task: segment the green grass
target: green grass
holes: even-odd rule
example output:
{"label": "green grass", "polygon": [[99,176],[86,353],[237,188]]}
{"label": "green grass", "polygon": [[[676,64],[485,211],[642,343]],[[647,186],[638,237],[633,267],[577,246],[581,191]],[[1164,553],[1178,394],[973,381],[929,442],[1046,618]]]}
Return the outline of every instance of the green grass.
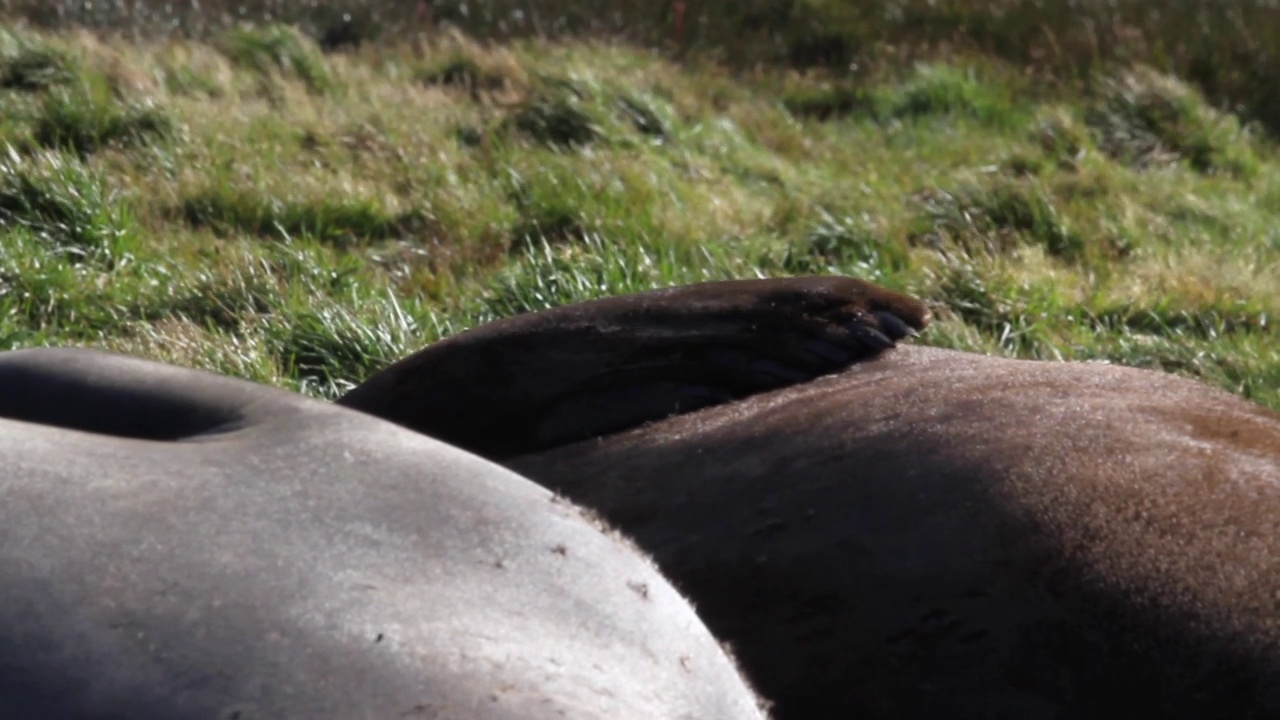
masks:
{"label": "green grass", "polygon": [[[1072,82],[1048,80],[1000,45],[911,53],[858,70],[801,72],[767,64],[742,73],[728,54],[671,58],[635,46],[585,40],[522,40],[486,46],[456,33],[384,42],[326,55],[309,35],[278,25],[209,30],[207,39],[123,40],[76,31],[0,29],[0,349],[49,343],[105,347],[332,397],[380,367],[436,339],[493,318],[601,296],[708,279],[844,272],[925,297],[938,319],[921,342],[1015,357],[1108,361],[1183,373],[1280,410],[1280,156],[1265,124],[1213,104],[1221,87],[1129,62],[1093,63]],[[838,52],[838,43],[815,36],[806,53]],[[759,2],[733,16],[749,25]]]}
{"label": "green grass", "polygon": [[68,263],[90,260],[109,262],[119,260],[136,241],[130,210],[114,196],[104,179],[91,173],[84,165],[58,153],[45,153],[23,156],[10,149],[8,156],[0,159],[0,223],[23,236],[38,239],[49,255]]}
{"label": "green grass", "polygon": [[237,28],[216,37],[216,45],[228,59],[237,65],[250,71],[265,81],[279,75],[297,79],[313,92],[323,92],[330,87],[329,73],[318,48],[305,35],[293,28],[284,25],[272,23],[258,28]]}
{"label": "green grass", "polygon": [[46,47],[27,45],[11,34],[7,33],[0,35],[0,88],[11,90],[38,91],[66,83],[72,78],[66,58]]}

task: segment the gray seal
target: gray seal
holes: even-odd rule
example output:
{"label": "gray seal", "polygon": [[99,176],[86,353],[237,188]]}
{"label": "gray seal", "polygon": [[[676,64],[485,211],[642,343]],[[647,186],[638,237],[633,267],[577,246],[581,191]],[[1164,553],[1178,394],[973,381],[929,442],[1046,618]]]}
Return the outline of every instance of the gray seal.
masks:
{"label": "gray seal", "polygon": [[763,718],[755,697],[690,606],[638,551],[568,502],[496,465],[367,415],[239,380],[87,350],[44,349],[0,353],[0,717],[15,720],[290,720],[616,718]]}

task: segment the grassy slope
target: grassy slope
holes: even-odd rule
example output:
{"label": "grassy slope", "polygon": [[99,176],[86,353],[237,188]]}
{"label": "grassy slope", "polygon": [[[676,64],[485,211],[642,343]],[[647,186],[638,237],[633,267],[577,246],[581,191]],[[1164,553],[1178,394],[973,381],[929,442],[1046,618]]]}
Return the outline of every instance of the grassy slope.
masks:
{"label": "grassy slope", "polygon": [[1280,349],[1274,324],[1280,301],[1280,157],[1261,133],[1209,108],[1196,92],[1172,78],[1139,69],[1097,76],[1084,90],[1056,89],[992,62],[962,59],[910,68],[858,86],[782,72],[742,76],[692,62],[677,66],[643,51],[599,44],[525,42],[484,50],[456,37],[327,56],[287,28],[266,27],[201,42],[130,44],[70,31],[51,35],[0,29],[0,349],[41,344],[83,344],[117,349],[329,396],[428,341],[491,317],[608,294],[705,279],[824,272],[858,275],[929,298],[940,320],[923,342],[1022,357],[1107,360],[1186,373],[1280,409]]}

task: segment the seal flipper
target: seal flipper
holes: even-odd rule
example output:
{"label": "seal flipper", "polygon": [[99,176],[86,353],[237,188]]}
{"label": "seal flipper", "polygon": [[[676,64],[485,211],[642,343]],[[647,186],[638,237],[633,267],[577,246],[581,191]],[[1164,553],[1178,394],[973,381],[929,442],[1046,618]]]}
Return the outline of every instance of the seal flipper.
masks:
{"label": "seal flipper", "polygon": [[443,340],[391,365],[337,401],[495,460],[619,431],[669,416],[810,380],[876,356],[927,325],[930,313],[920,301],[858,279],[843,277],[804,277],[712,282],[608,298],[503,319]]}

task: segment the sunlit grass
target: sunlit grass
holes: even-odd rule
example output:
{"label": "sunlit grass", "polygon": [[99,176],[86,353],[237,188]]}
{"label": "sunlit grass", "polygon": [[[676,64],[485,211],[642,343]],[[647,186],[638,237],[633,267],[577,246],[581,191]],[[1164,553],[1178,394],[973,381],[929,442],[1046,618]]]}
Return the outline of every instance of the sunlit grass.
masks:
{"label": "sunlit grass", "polygon": [[767,69],[740,74],[702,58],[680,63],[610,42],[523,42],[487,47],[451,34],[327,55],[305,34],[268,25],[202,41],[124,42],[82,33],[0,32],[0,179],[0,348],[50,344],[96,345],[222,372],[328,397],[424,344],[487,319],[612,294],[708,279],[845,272],[925,297],[939,320],[922,342],[1011,356],[1112,361],[1182,373],[1280,408],[1280,351],[1275,325],[1280,299],[1280,159],[1266,133],[1213,106],[1196,87],[1150,69],[1118,67],[1096,72],[1085,85],[1037,84],[1022,69],[970,54],[906,66],[861,81]]}

